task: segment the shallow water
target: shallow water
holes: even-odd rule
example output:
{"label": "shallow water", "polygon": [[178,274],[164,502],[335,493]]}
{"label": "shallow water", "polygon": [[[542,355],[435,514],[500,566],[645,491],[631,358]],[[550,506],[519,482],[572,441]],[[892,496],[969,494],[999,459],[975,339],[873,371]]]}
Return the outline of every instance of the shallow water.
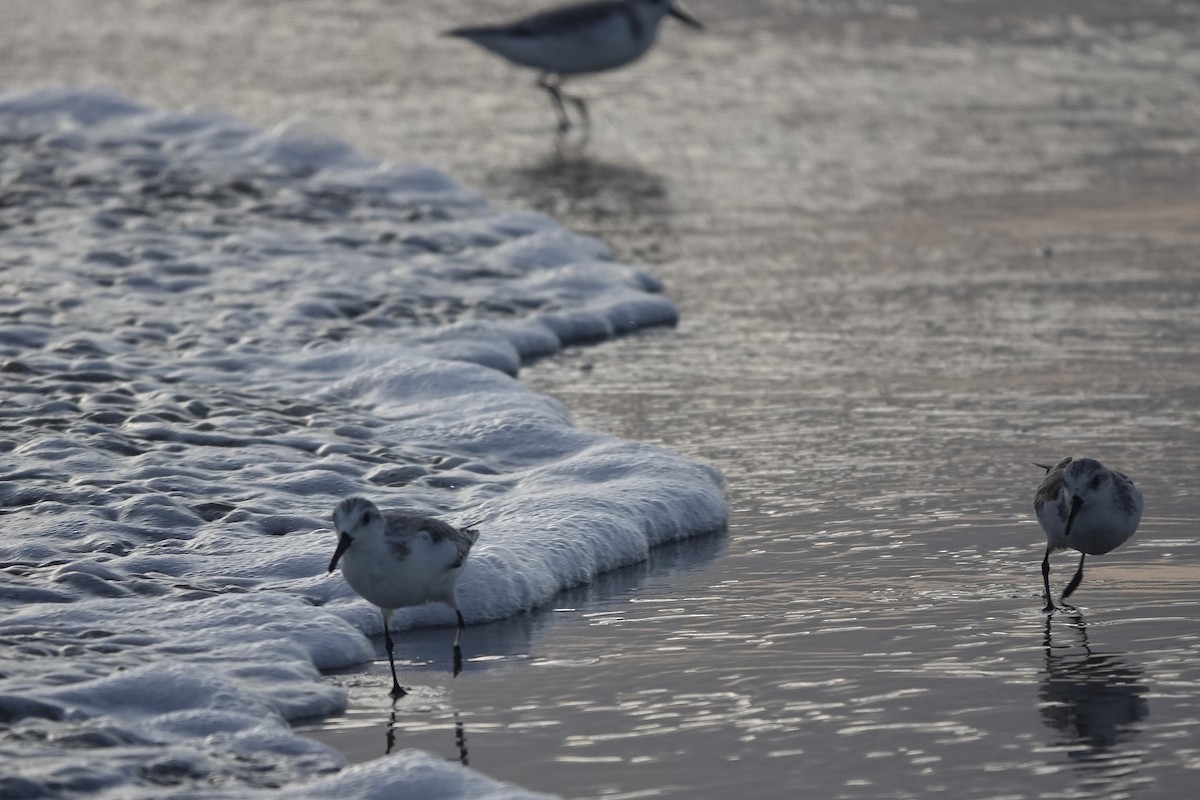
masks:
{"label": "shallow water", "polygon": [[[399,738],[456,757],[451,718],[463,725],[471,764],[492,775],[571,797],[795,797],[1176,797],[1188,791],[1200,757],[1200,639],[1195,630],[1200,557],[1196,522],[1197,382],[1191,365],[1200,328],[1194,272],[1198,208],[1172,177],[1110,157],[1082,173],[1077,152],[1032,158],[1027,170],[1060,191],[1012,192],[1021,171],[1004,147],[986,148],[939,174],[937,152],[913,143],[921,160],[866,174],[861,150],[817,127],[848,154],[849,186],[841,198],[790,186],[747,163],[763,155],[730,145],[729,164],[688,155],[710,172],[673,172],[664,179],[583,158],[493,175],[489,189],[553,210],[575,227],[596,227],[620,248],[649,257],[684,310],[679,327],[564,355],[524,370],[524,381],[567,402],[579,424],[664,444],[721,466],[729,481],[733,515],[728,542],[696,544],[698,563],[669,565],[563,602],[525,623],[535,630],[493,661],[487,632],[468,632],[480,655],[435,710],[386,718],[368,695],[323,738],[354,754],[379,753],[389,724]],[[1149,498],[1146,519],[1130,546],[1089,565],[1077,616],[1039,614],[1041,535],[1029,508],[1041,472],[1029,463],[1069,453],[1090,453],[1130,471]],[[996,119],[993,129],[1033,125],[1066,135],[1070,116],[986,95],[987,67],[966,73],[964,84],[999,106],[956,121],[948,111],[928,118],[936,140]],[[907,78],[947,84],[959,70],[921,60],[972,60],[941,45],[910,55]],[[1008,56],[1053,65],[1062,51],[1031,49]],[[1075,563],[1064,553],[1053,560],[1059,590]],[[1089,125],[1077,146],[1103,148],[1105,135]],[[869,62],[882,57],[861,52],[854,68],[882,84]],[[880,194],[883,202],[862,212],[844,208]],[[967,201],[940,202],[943,193],[967,195]],[[1109,192],[1113,171],[1126,186]]]}
{"label": "shallow water", "polygon": [[[424,35],[481,4],[448,5],[399,19],[384,5],[358,3],[355,14],[321,19],[329,59],[309,68],[297,56],[316,34],[303,26],[261,43],[297,80],[253,72],[195,77],[210,39],[194,33],[167,75],[103,73],[160,102],[210,102],[262,123],[303,114],[378,154],[432,161],[499,202],[539,207],[651,268],[683,308],[679,326],[560,355],[525,368],[524,381],[567,402],[580,426],[659,443],[720,466],[728,478],[733,515],[729,533],[654,551],[650,561],[564,595],[550,609],[466,631],[467,670],[453,682],[445,671],[450,628],[408,632],[397,642],[414,695],[393,707],[384,697],[386,664],[330,677],[352,694],[348,713],[303,728],[358,761],[379,757],[391,746],[425,748],[499,778],[570,797],[968,797],[1186,797],[1200,768],[1200,530],[1200,391],[1195,354],[1200,335],[1200,206],[1196,199],[1200,88],[1194,7],[993,3],[755,4],[756,16],[696,0],[687,7],[710,25],[703,38],[675,27],[644,65],[587,84],[598,126],[590,142],[552,145],[550,110],[523,75]],[[1040,614],[1041,537],[1030,508],[1040,472],[1029,463],[1090,454],[1129,473],[1146,495],[1147,513],[1134,540],[1111,555],[1090,560],[1075,614]],[[397,74],[387,50],[398,41],[419,57]],[[1060,590],[1075,563],[1063,553],[1052,561]],[[82,72],[83,47],[52,69]],[[354,32],[354,55],[337,58],[346,35]],[[159,8],[143,25],[171,29]],[[270,4],[243,4],[238,13],[254,15]]]}
{"label": "shallow water", "polygon": [[[1182,182],[1196,164],[1121,155],[1132,138],[1148,151],[1167,145],[1110,107],[1131,65],[1086,78],[1071,46],[952,46],[941,40],[924,48],[871,51],[832,47],[820,81],[888,86],[925,104],[901,112],[895,140],[914,161],[892,164],[840,135],[868,125],[879,109],[854,110],[863,97],[821,100],[835,127],[808,119],[794,130],[803,151],[810,123],[829,140],[832,195],[812,190],[804,162],[782,166],[783,145],[733,146],[719,126],[704,146],[689,141],[666,177],[572,155],[490,176],[490,191],[551,210],[576,228],[598,230],[624,251],[650,259],[684,310],[678,327],[562,355],[524,370],[524,381],[567,402],[579,425],[662,443],[720,466],[729,480],[733,516],[728,540],[687,545],[647,567],[512,626],[468,632],[477,658],[431,707],[386,713],[365,687],[345,718],[328,722],[320,737],[359,757],[381,753],[386,733],[457,758],[454,722],[462,725],[471,764],[491,775],[571,797],[793,796],[848,797],[1177,797],[1188,792],[1200,758],[1199,543],[1197,539],[1197,382],[1193,365],[1200,326],[1194,269],[1200,208]],[[1078,615],[1042,616],[1038,567],[1043,540],[1030,509],[1040,473],[1030,462],[1086,452],[1128,470],[1147,495],[1147,518],[1127,548],[1089,563]],[[988,59],[1045,69],[1041,98],[993,92],[1004,71]],[[1066,93],[1102,99],[1091,120],[1073,123]],[[1012,136],[1024,127],[1062,144],[1031,154]],[[1059,591],[1076,562],[1062,553],[1052,561]],[[976,131],[994,145],[956,141]],[[969,151],[951,165],[944,145]]]}
{"label": "shallow water", "polygon": [[[912,359],[871,355],[908,346],[892,337],[868,341],[876,291],[889,303],[931,277],[920,271],[871,292],[849,292],[804,323],[812,337],[835,318],[844,332],[827,338],[836,361],[872,362],[871,376],[839,374],[768,328],[753,336],[731,330],[772,298],[743,292],[744,314],[708,315],[698,301],[677,329],[569,353],[526,370],[524,380],[567,401],[581,424],[671,445],[724,467],[734,512],[729,537],[681,546],[624,581],[616,578],[510,629],[470,631],[467,647],[478,655],[456,682],[434,680],[446,692],[429,711],[400,708],[393,724],[378,705],[378,675],[321,738],[359,756],[381,752],[389,725],[401,739],[456,757],[451,720],[463,725],[471,764],[490,774],[569,796],[794,796],[798,790],[825,797],[1177,797],[1188,792],[1200,752],[1200,638],[1195,627],[1200,557],[1192,482],[1196,470],[1194,388],[1161,389],[1185,371],[1187,340],[1164,335],[1163,318],[1183,317],[1194,300],[1191,278],[1167,264],[1137,292],[1082,285],[1078,292],[1125,309],[1131,331],[1078,321],[1066,332],[1053,317],[1032,324],[1042,257],[1010,246],[1011,288],[976,300],[993,321],[986,336],[963,330],[940,353],[941,375],[912,375]],[[1146,493],[1149,510],[1135,539],[1110,557],[1090,559],[1077,614],[1040,614],[1040,534],[1029,508],[1040,473],[1029,461],[1085,448],[1129,469]],[[1089,384],[1061,372],[1106,375],[1119,339],[1136,341],[1141,360],[1093,394]],[[1062,553],[1052,561],[1059,590],[1076,562]],[[714,305],[731,302],[716,272],[698,283],[713,287]],[[712,362],[734,340],[755,357]],[[1104,236],[1090,258],[1127,255]],[[1068,338],[1078,343],[1062,351],[1041,341]],[[791,362],[791,375],[756,366]]]}

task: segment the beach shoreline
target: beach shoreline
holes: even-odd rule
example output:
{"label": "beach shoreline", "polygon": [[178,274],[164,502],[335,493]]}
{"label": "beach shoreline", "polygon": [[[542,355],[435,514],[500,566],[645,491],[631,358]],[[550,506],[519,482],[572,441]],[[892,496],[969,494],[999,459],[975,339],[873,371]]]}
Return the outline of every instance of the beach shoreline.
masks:
{"label": "beach shoreline", "polygon": [[[590,141],[555,140],[553,114],[530,76],[437,35],[443,28],[518,11],[471,2],[433,8],[314,2],[296,19],[286,4],[218,2],[199,10],[124,0],[56,19],[46,3],[18,0],[12,29],[21,44],[1,58],[14,83],[110,83],[153,104],[212,106],[255,123],[327,131],[378,157],[431,162],[500,207],[532,208],[610,244],[620,258],[654,273],[681,310],[678,326],[573,349],[521,367],[522,382],[565,403],[578,427],[664,446],[724,471],[731,505],[730,533],[683,542],[555,600],[551,607],[465,631],[466,670],[453,681],[444,666],[447,627],[409,630],[396,643],[417,698],[394,709],[386,698],[386,660],[328,677],[350,696],[349,712],[299,727],[356,763],[378,759],[392,740],[460,761],[459,724],[472,767],[491,777],[567,797],[709,796],[895,798],[1091,795],[1176,798],[1190,790],[1200,718],[1200,655],[1193,632],[1200,559],[1194,475],[1200,467],[1195,263],[1200,252],[1200,65],[1195,5],[1032,3],[687,4],[708,33],[665,27],[657,49],[634,68],[579,83],[596,120]],[[1090,563],[1077,617],[1040,614],[1042,536],[1031,510],[1040,471],[1028,464],[1086,454],[1129,473],[1148,498],[1142,528],[1122,550]],[[1071,566],[1065,554],[1053,566],[1059,590]]]}

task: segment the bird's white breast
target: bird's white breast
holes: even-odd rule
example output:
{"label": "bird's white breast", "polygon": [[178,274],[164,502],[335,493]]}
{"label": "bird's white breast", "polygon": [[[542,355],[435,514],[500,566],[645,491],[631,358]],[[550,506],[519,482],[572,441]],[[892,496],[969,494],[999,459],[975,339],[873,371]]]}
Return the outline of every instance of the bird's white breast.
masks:
{"label": "bird's white breast", "polygon": [[1133,507],[1128,509],[1115,502],[1111,494],[1090,497],[1076,514],[1069,537],[1065,536],[1065,524],[1070,501],[1065,491],[1037,510],[1037,515],[1049,541],[1055,549],[1070,548],[1091,555],[1104,555],[1130,539],[1140,522],[1142,511],[1142,496],[1135,487],[1129,486]]}
{"label": "bird's white breast", "polygon": [[460,568],[453,568],[459,557],[455,544],[445,538],[434,542],[428,534],[421,532],[403,538],[408,553],[402,558],[397,547],[382,538],[354,542],[340,561],[344,578],[355,591],[371,603],[385,609],[394,609],[431,602],[453,602],[454,583]]}
{"label": "bird's white breast", "polygon": [[1069,538],[1070,546],[1083,553],[1094,555],[1104,555],[1125,542],[1134,533],[1140,514],[1135,519],[1125,515],[1114,515],[1101,508],[1090,509],[1085,505],[1076,516]]}

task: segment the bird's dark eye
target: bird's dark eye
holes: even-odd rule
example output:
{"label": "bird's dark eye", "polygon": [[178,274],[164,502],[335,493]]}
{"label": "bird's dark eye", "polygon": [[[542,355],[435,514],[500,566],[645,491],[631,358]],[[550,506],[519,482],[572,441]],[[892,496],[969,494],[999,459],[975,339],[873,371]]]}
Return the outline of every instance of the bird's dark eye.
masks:
{"label": "bird's dark eye", "polygon": [[1101,482],[1101,475],[1095,475],[1091,482],[1091,487],[1094,489],[1099,489]]}
{"label": "bird's dark eye", "polygon": [[361,519],[361,525],[365,525],[369,524],[370,518],[370,512],[364,512]]}

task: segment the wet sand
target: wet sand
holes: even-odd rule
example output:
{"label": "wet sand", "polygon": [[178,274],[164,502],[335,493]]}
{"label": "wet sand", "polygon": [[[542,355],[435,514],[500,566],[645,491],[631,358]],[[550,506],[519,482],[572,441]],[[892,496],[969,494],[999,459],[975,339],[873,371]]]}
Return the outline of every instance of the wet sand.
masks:
{"label": "wet sand", "polygon": [[[13,0],[6,11],[13,43],[0,56],[8,85],[104,82],[155,104],[216,106],[261,125],[293,119],[383,157],[432,162],[499,204],[537,207],[653,269],[682,307],[681,325],[563,354],[525,369],[527,383],[566,401],[581,426],[666,445],[725,470],[734,514],[729,533],[656,551],[650,561],[564,595],[553,609],[466,631],[467,670],[455,681],[446,672],[450,629],[407,632],[399,642],[414,695],[393,707],[386,700],[386,663],[334,677],[352,692],[350,713],[305,728],[358,761],[395,747],[420,746],[526,787],[576,797],[1183,797],[1200,767],[1200,525],[1200,383],[1196,355],[1200,332],[1200,37],[1196,4],[938,2],[687,4],[709,32],[665,26],[661,46],[636,68],[580,83],[596,122],[590,141],[556,139],[549,104],[527,75],[435,33],[454,24],[507,17],[525,4],[466,2],[419,8],[362,2],[156,4],[145,0],[80,4]],[[1128,546],[1090,562],[1074,616],[1040,614],[1041,534],[1029,508],[1040,473],[1028,463],[1087,453],[1127,471],[1146,494],[1146,519]],[[1052,561],[1059,589],[1075,565],[1065,553]]]}

